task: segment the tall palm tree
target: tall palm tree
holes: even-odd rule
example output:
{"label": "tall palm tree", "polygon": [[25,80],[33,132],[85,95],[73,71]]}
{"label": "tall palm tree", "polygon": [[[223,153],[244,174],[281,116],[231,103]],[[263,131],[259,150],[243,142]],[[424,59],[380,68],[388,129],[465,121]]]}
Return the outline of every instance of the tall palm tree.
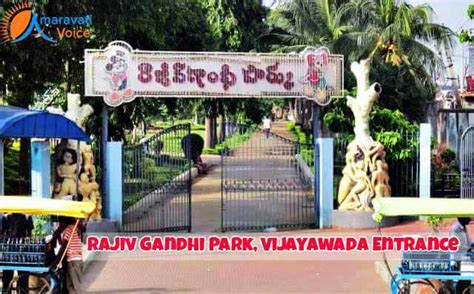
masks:
{"label": "tall palm tree", "polygon": [[268,33],[260,37],[260,41],[271,44],[271,49],[282,52],[295,51],[301,50],[308,46],[326,46],[332,49],[340,43],[345,35],[353,29],[351,24],[345,20],[348,11],[346,5],[338,5],[336,0],[290,0],[281,2],[281,6],[270,13],[269,22],[272,27]]}
{"label": "tall palm tree", "polygon": [[397,65],[404,63],[410,66],[418,67],[421,65],[426,65],[433,68],[441,61],[430,45],[435,44],[439,46],[450,43],[453,33],[449,28],[432,22],[433,10],[429,5],[425,4],[413,6],[403,1],[391,0],[360,0],[355,2],[366,3],[367,7],[371,8],[372,12],[366,15],[366,27],[359,26],[356,31],[351,33],[349,37],[355,38],[358,44],[363,44],[366,50],[370,50],[369,57],[379,53],[388,62]]}
{"label": "tall palm tree", "polygon": [[[433,67],[439,63],[440,59],[428,44],[433,42],[440,46],[450,42],[453,34],[449,28],[432,22],[433,9],[427,4],[412,6],[403,1],[393,0],[294,0],[282,2],[281,6],[272,13],[269,20],[273,27],[268,34],[261,37],[261,41],[270,43],[273,50],[282,51],[294,51],[309,46],[328,46],[333,52],[344,54],[350,62],[365,57],[378,55],[383,57],[384,61],[397,65],[404,63],[411,67],[418,68],[422,65]],[[413,74],[418,70],[412,69]]]}

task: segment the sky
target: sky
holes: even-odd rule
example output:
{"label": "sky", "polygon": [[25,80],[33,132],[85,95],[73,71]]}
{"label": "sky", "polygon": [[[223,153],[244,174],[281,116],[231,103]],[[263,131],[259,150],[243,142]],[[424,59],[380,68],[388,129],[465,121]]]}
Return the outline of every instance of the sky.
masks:
{"label": "sky", "polygon": [[[405,0],[412,5],[428,4],[433,8],[435,15],[433,21],[447,26],[455,32],[459,32],[463,28],[469,29],[470,28],[474,28],[474,21],[468,21],[467,10],[469,4],[474,4],[474,0]],[[455,70],[458,75],[461,76],[462,70],[462,46],[459,44],[455,44],[452,55]],[[263,0],[264,5],[269,6],[276,2],[275,0]],[[466,64],[467,60],[468,51],[466,46],[465,52]]]}
{"label": "sky", "polygon": [[[414,5],[423,4],[429,4],[433,9],[435,13],[434,22],[440,23],[445,25],[452,29],[455,33],[459,33],[461,29],[467,29],[474,28],[474,21],[470,21],[467,15],[467,9],[470,4],[474,4],[474,1],[466,0],[408,0],[407,2]],[[453,61],[456,73],[461,77],[462,69],[462,63],[463,45],[456,42],[453,51]],[[468,63],[468,53],[467,46],[465,46],[465,62]]]}

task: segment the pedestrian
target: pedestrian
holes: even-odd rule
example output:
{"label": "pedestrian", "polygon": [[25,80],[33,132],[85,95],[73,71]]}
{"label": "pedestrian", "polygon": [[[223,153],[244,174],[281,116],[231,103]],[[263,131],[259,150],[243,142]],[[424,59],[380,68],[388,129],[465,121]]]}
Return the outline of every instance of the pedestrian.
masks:
{"label": "pedestrian", "polygon": [[[458,260],[464,256],[466,256],[468,252],[472,252],[473,245],[471,242],[467,229],[467,225],[470,223],[471,219],[466,217],[459,217],[453,225],[450,230],[450,235],[457,237],[460,241],[457,253],[453,255],[454,259]],[[459,280],[456,285],[456,293],[461,293],[471,285],[471,280]]]}
{"label": "pedestrian", "polygon": [[[17,213],[2,216],[2,235],[5,238],[22,238],[31,237],[31,233],[33,229],[33,222],[31,216],[27,216],[23,214]],[[10,283],[13,279],[14,271],[10,270],[4,270],[2,274],[2,284],[3,292],[1,293],[6,293]],[[18,271],[19,279],[17,283],[17,288],[27,289],[29,285],[29,277],[28,272],[22,271]]]}
{"label": "pedestrian", "polygon": [[81,236],[85,229],[82,223],[75,224],[75,219],[67,217],[62,219],[60,227],[65,227],[62,233],[62,253],[65,249],[70,239],[71,240],[66,252],[66,287],[69,293],[81,293],[83,269],[82,248]]}
{"label": "pedestrian", "polygon": [[263,120],[263,127],[267,140],[269,137],[269,136],[271,128],[272,122],[270,118],[266,116],[265,116]]}

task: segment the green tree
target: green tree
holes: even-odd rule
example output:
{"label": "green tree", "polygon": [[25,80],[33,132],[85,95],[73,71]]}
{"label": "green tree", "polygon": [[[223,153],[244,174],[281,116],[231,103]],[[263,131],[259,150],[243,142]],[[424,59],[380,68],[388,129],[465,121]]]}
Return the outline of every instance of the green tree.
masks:
{"label": "green tree", "polygon": [[[264,21],[267,12],[266,8],[262,5],[262,1],[256,0],[210,0],[201,2],[205,8],[207,18],[214,40],[214,45],[213,50],[222,51],[233,51],[246,52],[257,48],[257,37],[264,32],[266,27]],[[240,108],[243,103],[248,103],[242,99],[205,99],[200,106],[205,108],[206,117],[205,121],[206,129],[206,133],[205,148],[213,148],[216,143],[216,139],[223,136],[223,128],[221,128],[219,133],[217,129],[217,117],[219,117],[219,124],[223,125],[225,114],[232,115],[236,115],[232,111]],[[260,103],[253,99],[252,99],[253,103]]]}
{"label": "green tree", "polygon": [[[213,43],[203,7],[198,0],[184,0],[172,1],[150,0],[132,1],[118,0],[112,5],[107,0],[89,0],[83,1],[75,0],[65,1],[35,1],[37,13],[41,15],[57,16],[66,15],[93,15],[93,36],[88,40],[73,40],[69,39],[59,40],[57,44],[49,43],[41,38],[30,37],[19,43],[9,43],[0,45],[0,95],[5,103],[26,108],[32,104],[35,96],[41,95],[50,87],[61,89],[64,98],[66,92],[84,93],[83,55],[85,48],[103,48],[112,40],[126,40],[133,48],[160,50],[206,50]],[[174,102],[162,99],[148,99],[117,108],[112,111],[110,128],[112,137],[125,138],[124,129],[131,129],[159,111],[161,105],[170,105],[172,110]],[[23,139],[20,150],[20,174],[29,175],[28,155],[29,143]],[[96,115],[88,122],[87,131],[96,135],[100,134],[100,116]],[[93,105],[96,114],[101,112],[102,99],[90,98],[82,101]],[[11,4],[3,2],[0,5],[0,18],[10,8]],[[51,36],[54,32],[54,28],[45,27],[44,30]],[[26,184],[23,191],[29,191]]]}
{"label": "green tree", "polygon": [[[452,32],[445,26],[431,22],[433,11],[427,4],[414,6],[393,0],[296,0],[294,1],[284,1],[269,17],[271,31],[259,39],[270,49],[280,51],[298,51],[307,46],[327,46],[334,53],[344,54],[346,62],[345,67],[345,87],[349,89],[355,86],[355,79],[349,71],[350,63],[361,58],[372,57],[372,77],[381,83],[384,89],[380,98],[381,105],[393,109],[399,109],[411,119],[424,120],[424,102],[434,99],[435,88],[428,71],[441,63],[440,57],[426,44],[433,43],[439,45],[448,44],[451,40]],[[325,112],[331,111],[331,106],[324,109]]]}

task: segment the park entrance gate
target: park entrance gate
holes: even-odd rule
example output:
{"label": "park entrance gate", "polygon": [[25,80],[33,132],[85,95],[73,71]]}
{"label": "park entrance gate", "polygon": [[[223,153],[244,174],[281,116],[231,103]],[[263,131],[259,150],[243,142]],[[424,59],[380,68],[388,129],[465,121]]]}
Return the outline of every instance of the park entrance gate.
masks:
{"label": "park entrance gate", "polygon": [[465,130],[461,137],[461,153],[460,157],[461,175],[461,198],[474,199],[474,126],[471,126]]}
{"label": "park entrance gate", "polygon": [[122,230],[130,232],[154,232],[191,230],[191,163],[189,154],[190,148],[189,140],[190,124],[175,125],[175,126],[159,131],[151,137],[134,146],[125,146],[123,150],[123,203]]}
{"label": "park entrance gate", "polygon": [[[116,107],[133,101],[136,97],[197,98],[297,98],[308,99],[321,106],[328,105],[333,97],[342,97],[344,65],[343,55],[330,54],[327,48],[307,48],[300,54],[149,51],[135,50],[128,44],[121,41],[113,41],[104,49],[85,49],[85,96],[103,97],[104,103],[102,114],[102,144],[105,151],[108,138],[108,107]],[[310,179],[311,168],[305,167],[301,162],[309,162],[312,166],[312,160],[306,160],[314,148],[305,147],[272,134],[267,138],[259,131],[253,131],[250,137],[237,148],[232,145],[222,157],[223,165],[222,183],[223,230],[305,226],[314,223]],[[162,132],[136,146],[124,148],[123,231],[153,231],[190,230],[190,162],[179,147],[181,143],[173,134],[190,131],[189,126],[170,129]],[[312,121],[320,121],[316,115]],[[105,153],[104,161],[108,160]]]}
{"label": "park entrance gate", "polygon": [[228,147],[221,153],[222,179],[222,201],[221,224],[222,231],[243,230],[263,230],[267,228],[283,229],[311,227],[315,226],[315,214],[312,170],[313,166],[313,146],[299,144],[273,133],[241,126],[228,128],[227,134],[230,138],[225,142]]}

